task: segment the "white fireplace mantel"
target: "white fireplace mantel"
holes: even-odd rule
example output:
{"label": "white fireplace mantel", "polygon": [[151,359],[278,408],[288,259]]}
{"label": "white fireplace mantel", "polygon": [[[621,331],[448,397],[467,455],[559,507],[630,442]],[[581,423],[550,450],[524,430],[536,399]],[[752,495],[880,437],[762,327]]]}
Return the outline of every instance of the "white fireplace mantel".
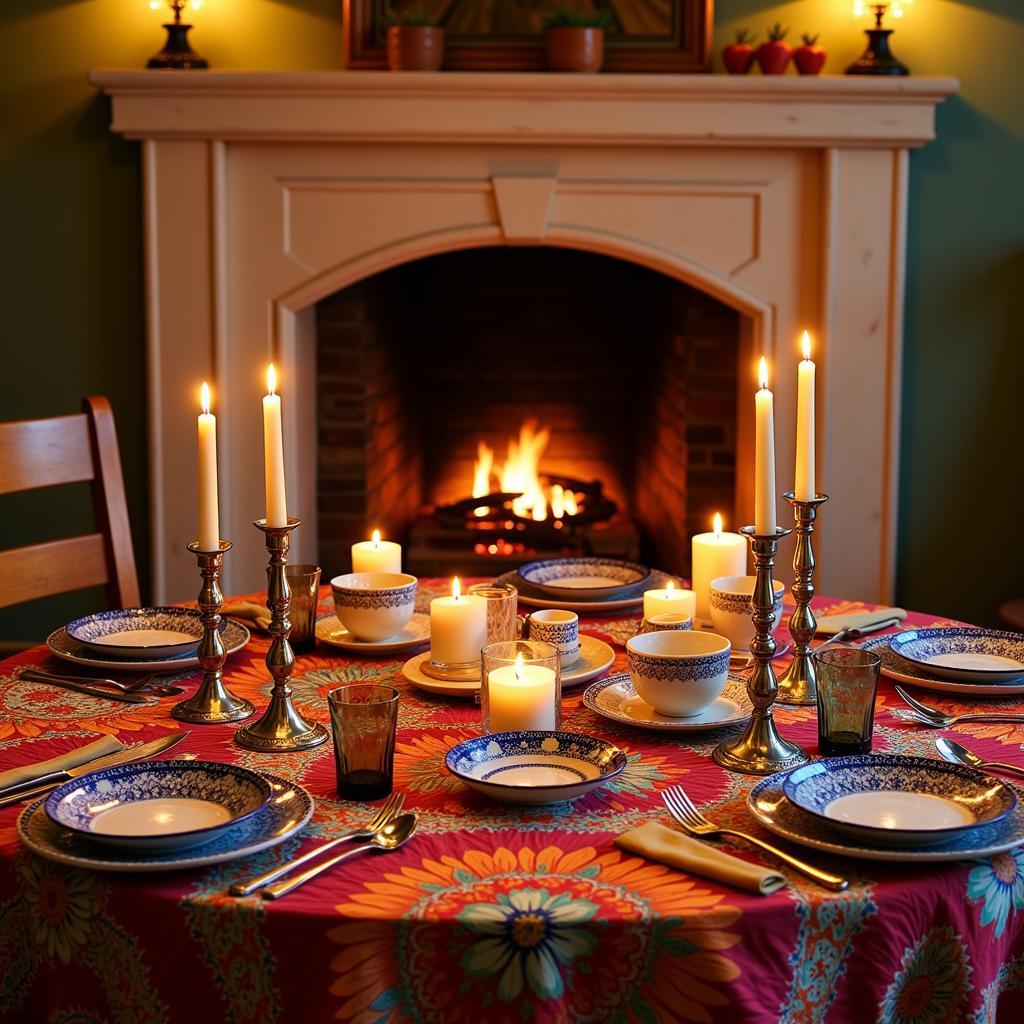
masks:
{"label": "white fireplace mantel", "polygon": [[[202,378],[214,381],[219,418],[223,533],[237,545],[224,575],[227,589],[259,588],[266,559],[250,521],[262,512],[260,373],[268,358],[282,364],[291,511],[305,521],[295,537],[297,557],[316,559],[312,307],[319,299],[368,275],[409,260],[455,249],[509,244],[554,245],[611,254],[677,277],[727,302],[743,314],[742,360],[766,352],[774,365],[780,491],[791,480],[797,330],[808,325],[819,339],[819,484],[832,498],[821,518],[819,590],[867,599],[892,598],[897,498],[907,151],[934,138],[934,107],[959,86],[951,77],[902,79],[637,75],[566,76],[530,73],[190,72],[103,70],[90,78],[113,98],[113,130],[144,143],[147,307],[154,599],[190,598],[196,588],[195,564],[183,547],[195,534],[194,395]],[[741,421],[736,519],[750,520],[750,424]],[[742,417],[749,417],[749,382],[743,381]]]}

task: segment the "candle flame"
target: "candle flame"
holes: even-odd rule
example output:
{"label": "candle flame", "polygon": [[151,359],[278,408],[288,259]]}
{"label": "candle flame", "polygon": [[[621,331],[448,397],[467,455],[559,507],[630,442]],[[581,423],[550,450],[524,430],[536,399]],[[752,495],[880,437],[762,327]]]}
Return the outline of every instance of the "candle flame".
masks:
{"label": "candle flame", "polygon": [[803,357],[803,359],[809,361],[811,357],[811,339],[808,331],[804,330],[802,335],[801,342]]}
{"label": "candle flame", "polygon": [[517,653],[514,666],[515,674],[518,682],[522,682],[523,660],[523,655],[521,651]]}
{"label": "candle flame", "polygon": [[715,512],[713,523],[713,529],[716,539],[721,537],[723,529],[723,519],[720,513]]}
{"label": "candle flame", "polygon": [[372,533],[372,542],[375,548],[379,548],[380,543],[381,539],[381,534],[380,530],[375,529]]}
{"label": "candle flame", "polygon": [[269,395],[273,395],[276,393],[277,377],[276,369],[273,363],[268,365],[266,376],[268,392]]}
{"label": "candle flame", "polygon": [[675,589],[676,585],[673,580],[668,580],[665,587],[666,596],[670,596]]}
{"label": "candle flame", "polygon": [[207,382],[204,381],[201,387],[201,407],[204,414],[210,414],[211,398],[211,393]]}
{"label": "candle flame", "polygon": [[762,356],[759,365],[759,383],[761,389],[767,389],[768,385],[768,375],[767,362],[766,358]]}
{"label": "candle flame", "polygon": [[457,600],[461,597],[461,584],[459,579],[457,576],[453,578],[451,592],[454,599]]}

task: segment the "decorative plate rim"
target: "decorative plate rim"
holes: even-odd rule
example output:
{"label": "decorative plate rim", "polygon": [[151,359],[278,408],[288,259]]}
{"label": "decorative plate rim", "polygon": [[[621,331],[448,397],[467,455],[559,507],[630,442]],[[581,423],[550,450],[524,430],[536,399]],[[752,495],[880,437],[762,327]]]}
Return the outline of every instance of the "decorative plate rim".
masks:
{"label": "decorative plate rim", "polygon": [[[586,592],[599,594],[597,601],[603,596],[619,592],[624,589],[642,585],[651,577],[652,568],[632,561],[594,556],[580,556],[537,560],[526,563],[514,570],[516,575],[534,587],[550,593],[568,596],[575,592]],[[615,566],[635,570],[638,575],[635,580],[603,586],[590,586],[583,588],[562,587],[532,580],[523,574],[528,570],[542,568],[569,563]]]}
{"label": "decorative plate rim", "polygon": [[[1024,648],[1024,636],[1011,632],[971,626],[952,626],[948,627],[922,627],[907,629],[887,637],[891,650],[900,657],[934,675],[940,675],[933,664],[911,656],[900,650],[898,645],[911,643],[918,640],[966,638],[983,639],[992,639],[1007,642]],[[962,668],[956,667],[956,671],[966,676],[974,676],[980,680],[989,677],[1015,674],[1015,678],[1024,678],[1024,666],[1018,670],[1010,667],[985,669],[981,668]]]}
{"label": "decorative plate rim", "polygon": [[[87,646],[91,644],[116,650],[118,646],[103,644],[103,636],[98,639],[87,639],[73,632],[91,622],[114,620],[126,617],[154,617],[163,616],[195,622],[200,630],[198,635],[182,641],[155,641],[151,643],[137,643],[120,648],[124,650],[143,651],[153,648],[166,649],[179,647],[186,648],[197,644],[202,640],[203,628],[201,620],[201,612],[197,609],[174,606],[142,606],[134,608],[112,609],[77,617],[63,627],[69,636],[78,643]],[[226,625],[226,616],[219,627],[222,632]]]}

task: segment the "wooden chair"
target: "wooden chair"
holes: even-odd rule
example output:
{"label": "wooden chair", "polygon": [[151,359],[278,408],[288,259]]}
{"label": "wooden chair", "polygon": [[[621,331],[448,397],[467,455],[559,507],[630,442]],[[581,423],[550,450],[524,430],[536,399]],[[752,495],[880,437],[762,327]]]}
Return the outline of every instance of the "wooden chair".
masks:
{"label": "wooden chair", "polygon": [[96,531],[90,534],[0,551],[0,608],[39,598],[105,583],[110,607],[134,607],[141,603],[113,413],[106,397],[85,397],[81,414],[43,419],[0,423],[0,495],[75,482],[91,482]]}

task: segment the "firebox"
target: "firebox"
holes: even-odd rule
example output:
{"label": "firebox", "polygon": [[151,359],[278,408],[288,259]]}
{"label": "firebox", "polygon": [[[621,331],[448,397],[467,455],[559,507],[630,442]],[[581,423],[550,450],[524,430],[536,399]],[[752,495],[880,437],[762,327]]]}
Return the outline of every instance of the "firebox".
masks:
{"label": "firebox", "polygon": [[407,569],[421,575],[493,575],[534,558],[587,553],[645,560],[681,574],[689,572],[688,535],[708,528],[715,510],[730,516],[735,502],[737,387],[740,316],[736,311],[684,283],[646,268],[606,256],[559,248],[512,247],[472,250],[429,257],[383,272],[322,300],[317,306],[318,510],[321,565],[338,572],[348,565],[350,544],[377,528],[406,545]]}

